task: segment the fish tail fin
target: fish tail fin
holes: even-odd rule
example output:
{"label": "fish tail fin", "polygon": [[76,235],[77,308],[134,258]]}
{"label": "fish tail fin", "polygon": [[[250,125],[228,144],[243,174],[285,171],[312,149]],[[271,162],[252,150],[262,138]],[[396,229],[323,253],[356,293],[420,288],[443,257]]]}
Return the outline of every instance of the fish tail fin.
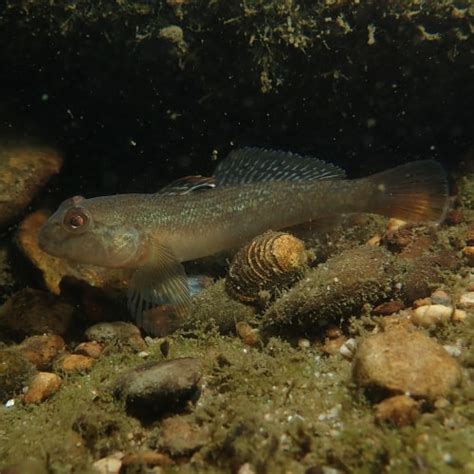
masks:
{"label": "fish tail fin", "polygon": [[449,188],[446,173],[440,164],[433,160],[422,160],[405,164],[383,172],[375,174],[366,178],[370,184],[372,191],[367,211],[412,222],[433,222],[438,223],[444,220],[448,209],[449,197]]}

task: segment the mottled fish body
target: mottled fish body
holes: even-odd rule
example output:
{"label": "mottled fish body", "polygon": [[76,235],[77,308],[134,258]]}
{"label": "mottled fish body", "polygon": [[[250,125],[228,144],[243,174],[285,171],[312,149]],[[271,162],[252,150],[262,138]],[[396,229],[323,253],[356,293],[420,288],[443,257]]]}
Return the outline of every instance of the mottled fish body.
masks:
{"label": "mottled fish body", "polygon": [[[40,246],[50,254],[78,262],[107,267],[135,269],[129,292],[129,307],[140,325],[144,325],[143,310],[164,301],[174,303],[179,313],[186,314],[190,298],[182,262],[211,255],[219,251],[240,246],[255,236],[269,229],[276,230],[310,221],[352,212],[370,212],[411,221],[439,222],[445,215],[448,199],[448,188],[445,173],[437,162],[430,160],[414,162],[361,179],[346,181],[344,172],[337,167],[313,158],[286,153],[249,148],[231,152],[220,164],[212,178],[195,178],[179,180],[155,194],[127,194],[86,199],[77,196],[65,201],[46,223],[40,234]],[[153,328],[145,327],[147,331],[153,333]]]}

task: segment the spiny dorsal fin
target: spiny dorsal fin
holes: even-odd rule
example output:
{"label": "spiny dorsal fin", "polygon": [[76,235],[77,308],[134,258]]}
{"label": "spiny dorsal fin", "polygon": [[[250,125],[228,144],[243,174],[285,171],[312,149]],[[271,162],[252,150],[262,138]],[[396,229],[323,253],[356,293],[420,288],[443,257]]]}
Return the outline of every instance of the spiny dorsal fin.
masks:
{"label": "spiny dorsal fin", "polygon": [[218,165],[214,174],[218,186],[224,186],[259,182],[278,181],[302,181],[336,179],[345,178],[345,172],[335,165],[307,156],[302,156],[289,152],[276,151],[256,148],[242,148],[230,152],[224,160]]}
{"label": "spiny dorsal fin", "polygon": [[209,177],[198,175],[194,175],[190,176],[187,176],[176,180],[165,186],[157,192],[157,194],[164,195],[172,195],[187,194],[191,192],[212,189],[216,186],[215,179],[214,177]]}

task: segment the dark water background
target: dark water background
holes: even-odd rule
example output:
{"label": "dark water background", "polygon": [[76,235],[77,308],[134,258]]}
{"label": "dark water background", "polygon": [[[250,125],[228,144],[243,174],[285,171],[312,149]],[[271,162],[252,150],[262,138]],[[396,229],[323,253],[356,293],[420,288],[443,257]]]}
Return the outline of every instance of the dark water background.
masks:
{"label": "dark water background", "polygon": [[[216,156],[223,157],[233,147],[251,145],[310,154],[343,166],[353,178],[410,160],[433,157],[452,170],[473,147],[474,119],[473,40],[457,41],[449,30],[461,27],[451,19],[429,26],[447,32],[441,41],[421,41],[410,26],[386,20],[374,46],[367,46],[367,25],[381,15],[378,9],[344,13],[355,29],[352,35],[328,37],[330,50],[316,44],[302,52],[281,42],[271,46],[281,55],[272,67],[283,79],[282,85],[265,94],[261,92],[259,55],[249,44],[249,33],[241,26],[226,25],[223,6],[201,19],[191,6],[182,20],[164,1],[147,16],[139,17],[115,6],[114,14],[100,18],[109,2],[85,9],[85,2],[78,2],[77,9],[20,7],[20,2],[9,2],[0,19],[0,134],[5,137],[24,137],[60,147],[66,158],[62,175],[51,187],[55,200],[75,194],[94,195],[130,192],[152,192],[170,180],[188,174],[213,172]],[[135,32],[155,21],[182,26],[189,49],[181,66],[176,47],[163,40],[156,32],[139,41]],[[206,26],[201,33],[194,27],[201,21]],[[236,7],[233,2],[228,2],[228,11]]]}

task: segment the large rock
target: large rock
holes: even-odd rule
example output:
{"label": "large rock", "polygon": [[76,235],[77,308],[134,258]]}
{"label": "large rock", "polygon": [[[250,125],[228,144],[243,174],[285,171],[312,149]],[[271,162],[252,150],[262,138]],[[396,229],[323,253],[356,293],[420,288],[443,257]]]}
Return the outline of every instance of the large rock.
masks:
{"label": "large rock", "polygon": [[182,409],[188,400],[195,398],[199,393],[199,382],[201,378],[201,363],[196,359],[187,357],[164,361],[148,363],[123,372],[117,379],[113,385],[115,395],[125,400],[128,409],[138,415],[155,414]]}
{"label": "large rock", "polygon": [[392,394],[407,394],[416,398],[435,399],[439,397],[446,397],[454,387],[458,385],[461,380],[461,370],[457,362],[448,354],[444,348],[432,339],[421,332],[400,326],[389,326],[385,332],[372,335],[361,341],[357,349],[353,362],[353,376],[356,383],[361,387]]}
{"label": "large rock", "polygon": [[1,143],[0,148],[0,226],[3,226],[14,219],[25,210],[28,205],[51,177],[59,172],[62,164],[62,157],[54,150],[42,147],[18,144],[9,144]]}

